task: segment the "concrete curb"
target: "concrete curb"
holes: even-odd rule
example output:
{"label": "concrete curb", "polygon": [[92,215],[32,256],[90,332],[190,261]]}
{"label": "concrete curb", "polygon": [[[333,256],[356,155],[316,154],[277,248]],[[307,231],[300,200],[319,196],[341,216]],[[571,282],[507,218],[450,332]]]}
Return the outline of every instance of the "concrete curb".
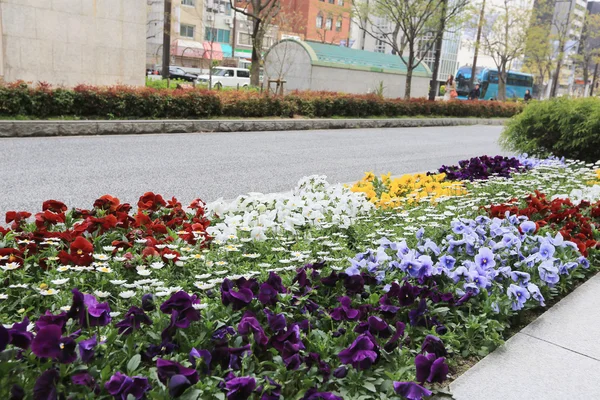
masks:
{"label": "concrete curb", "polygon": [[60,121],[45,121],[41,120],[23,121],[0,121],[0,137],[31,137],[54,136],[105,135],[140,134],[171,133],[235,132],[310,130],[372,128],[425,127],[475,125],[503,125],[507,119],[451,118],[399,118],[397,119],[314,119],[248,120],[128,120],[110,121],[106,120]]}

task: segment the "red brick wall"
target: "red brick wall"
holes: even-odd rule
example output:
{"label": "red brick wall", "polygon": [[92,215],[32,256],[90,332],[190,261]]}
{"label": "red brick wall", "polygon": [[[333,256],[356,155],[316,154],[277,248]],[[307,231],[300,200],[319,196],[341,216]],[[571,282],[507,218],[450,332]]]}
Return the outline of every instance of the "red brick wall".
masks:
{"label": "red brick wall", "polygon": [[[333,0],[334,4],[330,4],[328,0],[323,1],[319,0],[281,0],[283,9],[287,9],[301,16],[301,20],[297,25],[296,32],[304,36],[306,40],[318,41],[328,43],[339,44],[341,40],[347,40],[349,35],[350,21],[351,0],[344,0],[344,6],[338,5],[339,0]],[[322,28],[317,28],[316,23],[319,12],[323,15],[323,21]],[[327,17],[332,17],[332,25],[331,30],[325,29]],[[340,31],[336,31],[336,22],[339,18],[342,22],[342,27]]]}

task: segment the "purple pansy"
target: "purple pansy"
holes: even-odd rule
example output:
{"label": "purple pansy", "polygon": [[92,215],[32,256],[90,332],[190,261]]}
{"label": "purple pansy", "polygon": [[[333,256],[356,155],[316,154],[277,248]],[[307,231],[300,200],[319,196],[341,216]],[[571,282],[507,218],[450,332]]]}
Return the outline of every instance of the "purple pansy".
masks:
{"label": "purple pansy", "polygon": [[447,356],[447,352],[443,343],[441,339],[433,335],[427,335],[424,340],[421,349],[422,352],[426,352],[431,354],[435,354],[436,357],[443,357]]}
{"label": "purple pansy", "polygon": [[192,306],[199,303],[198,297],[195,295],[191,296],[184,291],[179,291],[173,295],[160,306],[160,311],[166,314],[171,314],[174,326],[178,328],[188,328],[191,322],[200,320],[200,312]]}
{"label": "purple pansy", "polygon": [[198,372],[194,369],[185,367],[177,362],[162,359],[158,358],[156,362],[157,372],[159,378],[162,383],[169,386],[169,392],[172,397],[176,397],[182,394],[185,390],[198,382],[199,378]]}
{"label": "purple pansy", "polygon": [[408,400],[421,400],[425,397],[432,395],[432,392],[418,384],[414,382],[398,382],[394,381],[393,385],[395,392],[404,398]]}
{"label": "purple pansy", "polygon": [[33,390],[33,399],[47,400],[57,399],[57,391],[56,386],[59,380],[60,376],[59,371],[53,368],[47,370],[42,373],[36,381]]}
{"label": "purple pansy", "polygon": [[237,377],[227,381],[225,384],[225,387],[227,391],[227,400],[247,400],[252,394],[256,386],[256,380],[252,377]]}
{"label": "purple pansy", "polygon": [[268,338],[259,322],[254,315],[250,312],[246,312],[242,317],[238,325],[237,330],[239,334],[244,335],[248,335],[252,334],[256,343],[264,347],[268,342]]}
{"label": "purple pansy", "polygon": [[352,321],[358,319],[360,314],[358,310],[351,308],[351,300],[348,296],[343,296],[338,299],[341,305],[341,306],[333,309],[330,313],[332,319],[336,321],[343,321],[347,320]]}
{"label": "purple pansy", "polygon": [[108,393],[112,395],[115,399],[126,400],[131,396],[137,400],[141,399],[145,397],[145,393],[149,391],[151,387],[146,377],[138,376],[130,377],[118,371],[104,384],[104,386]]}
{"label": "purple pansy", "polygon": [[99,303],[93,295],[81,293],[77,288],[72,290],[73,298],[71,307],[67,315],[71,318],[78,318],[80,326],[84,327],[107,326],[111,321],[109,303]]}
{"label": "purple pansy", "polygon": [[74,339],[70,337],[62,337],[62,331],[60,327],[56,325],[48,325],[41,329],[33,340],[31,347],[32,352],[38,357],[43,358],[51,358],[55,359],[64,364],[73,362],[77,357],[75,350],[76,348],[76,343]]}
{"label": "purple pansy", "polygon": [[97,338],[95,334],[91,339],[84,340],[78,343],[79,348],[79,352],[81,359],[85,364],[91,361],[94,355],[94,350],[97,345]]}
{"label": "purple pansy", "polygon": [[514,284],[511,284],[507,291],[508,296],[512,301],[512,309],[516,311],[522,309],[526,301],[531,296],[527,289],[521,287]]}
{"label": "purple pansy", "polygon": [[378,359],[377,348],[377,344],[370,333],[365,333],[358,336],[352,344],[347,348],[341,351],[338,355],[338,357],[343,364],[351,365],[355,368],[361,370],[368,369]]}
{"label": "purple pansy", "polygon": [[128,335],[132,333],[136,330],[140,329],[142,323],[147,325],[151,325],[153,323],[150,319],[145,313],[143,309],[136,306],[131,306],[125,315],[123,320],[114,325],[118,328],[119,334]]}
{"label": "purple pansy", "polygon": [[489,248],[485,247],[480,248],[478,253],[475,257],[475,262],[478,267],[485,270],[494,268],[496,264],[493,251]]}
{"label": "purple pansy", "polygon": [[307,391],[302,399],[303,400],[344,400],[340,397],[335,395],[330,392],[318,392],[316,388],[312,388]]}
{"label": "purple pansy", "polygon": [[392,337],[390,339],[384,346],[385,351],[389,353],[390,352],[397,348],[400,342],[400,340],[404,335],[406,325],[402,322],[398,321],[395,326],[396,327],[396,331]]}
{"label": "purple pansy", "polygon": [[66,323],[69,319],[66,312],[64,311],[57,315],[52,314],[48,309],[44,314],[39,317],[35,324],[37,331],[46,326],[51,325],[56,325],[60,327],[64,331]]}
{"label": "purple pansy", "polygon": [[233,282],[226,278],[221,285],[221,295],[222,303],[226,306],[231,304],[234,310],[239,310],[243,308],[249,304],[252,300],[254,295],[251,289],[243,287],[236,291],[234,288],[235,286]]}
{"label": "purple pansy", "polygon": [[445,363],[445,357],[438,357],[434,354],[430,354],[424,355],[420,354],[415,357],[416,375],[416,380],[421,383],[427,382],[432,383],[436,382],[441,383],[446,379],[448,371],[448,367]]}
{"label": "purple pansy", "polygon": [[9,343],[15,346],[25,350],[29,348],[31,344],[34,337],[33,333],[27,330],[29,324],[29,320],[26,316],[23,321],[19,323],[14,323],[12,327],[8,329],[8,333]]}

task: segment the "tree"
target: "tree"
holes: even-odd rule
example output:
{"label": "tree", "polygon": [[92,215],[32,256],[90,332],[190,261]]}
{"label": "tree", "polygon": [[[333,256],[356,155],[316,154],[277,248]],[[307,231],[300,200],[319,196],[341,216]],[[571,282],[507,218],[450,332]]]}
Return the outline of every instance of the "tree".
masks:
{"label": "tree", "polygon": [[242,6],[238,7],[233,3],[241,3],[234,0],[229,0],[232,8],[234,12],[238,12],[248,17],[252,25],[250,35],[252,43],[251,70],[251,85],[258,86],[259,84],[260,69],[262,58],[263,41],[266,33],[273,20],[279,13],[281,5],[279,0],[246,0]]}
{"label": "tree", "polygon": [[[447,3],[443,0],[371,0],[367,3],[357,2],[355,9],[361,29],[374,38],[383,42],[391,47],[394,54],[398,55],[407,68],[405,91],[405,98],[410,99],[413,72],[421,64],[428,53],[443,35],[446,27],[456,26],[459,19],[469,0],[452,0]],[[390,22],[389,29],[373,23],[373,18],[383,18]],[[375,30],[370,30],[368,26],[378,26]],[[401,32],[401,41],[397,40]]]}
{"label": "tree", "polygon": [[545,81],[550,81],[552,77],[553,52],[553,47],[550,38],[550,26],[541,24],[537,24],[531,26],[527,33],[525,48],[526,48],[524,64],[525,69],[535,75],[535,82],[538,88],[542,88]]}
{"label": "tree", "polygon": [[520,0],[503,0],[501,4],[496,6],[492,6],[484,27],[482,31],[483,40],[482,45],[487,54],[490,54],[498,70],[498,88],[497,99],[502,101],[506,100],[506,86],[508,78],[508,73],[509,65],[516,59],[524,54],[526,37],[527,37],[527,28],[531,19],[531,10],[525,3]]}
{"label": "tree", "polygon": [[[551,38],[553,44],[556,44],[556,50],[554,56],[554,58],[556,65],[553,76],[550,97],[555,97],[559,87],[560,73],[565,56],[570,47],[574,46],[574,42],[567,48],[567,42],[571,35],[571,20],[573,12],[571,6],[571,2],[566,6],[561,4],[561,7],[554,7],[554,11],[552,19]],[[552,0],[547,3],[552,4]]]}
{"label": "tree", "polygon": [[[587,85],[589,81],[590,73],[592,69],[596,70],[596,66],[600,61],[600,15],[587,12],[584,21],[580,42],[579,41],[580,50],[579,54],[573,56],[582,72],[585,85]],[[596,72],[594,76],[598,76]],[[592,82],[592,86],[596,83]]]}

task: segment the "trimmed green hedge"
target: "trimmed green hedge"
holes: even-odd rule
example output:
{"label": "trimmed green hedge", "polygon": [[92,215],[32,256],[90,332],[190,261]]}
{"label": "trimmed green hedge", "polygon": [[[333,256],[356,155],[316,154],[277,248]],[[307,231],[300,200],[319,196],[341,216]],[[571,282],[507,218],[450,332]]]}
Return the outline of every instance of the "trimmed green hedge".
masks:
{"label": "trimmed green hedge", "polygon": [[11,84],[0,86],[0,116],[24,116],[32,118],[62,117],[66,116],[84,118],[142,118],[146,119],[169,118],[250,117],[292,117],[296,115],[314,118],[343,117],[393,117],[416,116],[455,117],[510,117],[522,111],[524,105],[484,101],[431,102],[424,99],[415,99],[407,101],[400,99],[384,99],[375,95],[355,95],[326,92],[295,92],[282,97],[268,95],[250,91],[210,91],[201,89],[175,90],[118,86],[110,87],[100,87],[81,85],[73,89],[53,88],[44,83],[33,88],[22,82]]}
{"label": "trimmed green hedge", "polygon": [[523,112],[512,118],[501,136],[500,143],[507,150],[539,155],[545,155],[552,154],[557,156],[594,162],[600,159],[600,99],[595,97],[578,99],[558,98],[540,102],[533,102],[525,108]]}

